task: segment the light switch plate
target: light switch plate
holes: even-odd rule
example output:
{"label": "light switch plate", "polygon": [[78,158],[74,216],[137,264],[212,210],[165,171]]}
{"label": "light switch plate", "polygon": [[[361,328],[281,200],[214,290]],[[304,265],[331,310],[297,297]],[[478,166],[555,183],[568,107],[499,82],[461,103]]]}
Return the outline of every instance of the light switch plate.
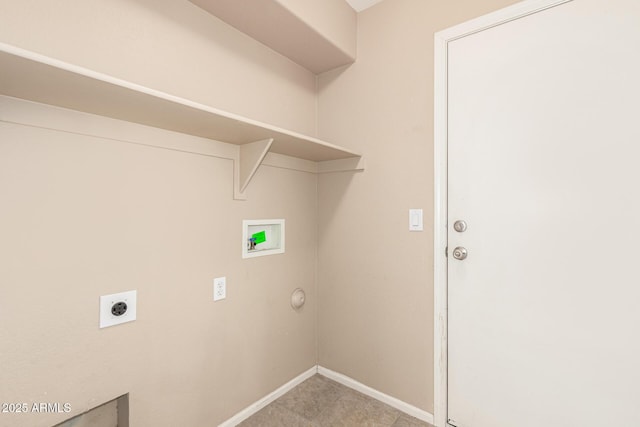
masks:
{"label": "light switch plate", "polygon": [[409,231],[423,231],[423,209],[409,209]]}

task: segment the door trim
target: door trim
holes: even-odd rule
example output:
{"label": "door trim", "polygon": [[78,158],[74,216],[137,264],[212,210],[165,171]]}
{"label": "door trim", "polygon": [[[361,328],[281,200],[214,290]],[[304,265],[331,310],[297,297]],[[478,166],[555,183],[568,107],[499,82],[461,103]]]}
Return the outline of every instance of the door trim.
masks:
{"label": "door trim", "polygon": [[525,0],[516,4],[436,33],[434,37],[434,426],[439,427],[447,427],[447,406],[448,334],[447,311],[448,303],[447,280],[447,258],[445,252],[447,245],[447,194],[448,190],[447,175],[447,148],[448,98],[447,94],[448,80],[447,55],[449,42],[568,2],[574,0]]}

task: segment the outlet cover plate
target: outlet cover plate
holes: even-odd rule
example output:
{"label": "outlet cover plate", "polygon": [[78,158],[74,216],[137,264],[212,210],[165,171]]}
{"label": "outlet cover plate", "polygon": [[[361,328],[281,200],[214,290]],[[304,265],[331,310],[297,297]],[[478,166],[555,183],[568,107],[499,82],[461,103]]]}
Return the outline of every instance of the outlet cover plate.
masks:
{"label": "outlet cover plate", "polygon": [[[100,299],[100,328],[103,328],[120,324],[136,320],[137,312],[136,308],[137,304],[137,290],[133,290],[125,292],[101,296]],[[112,314],[112,307],[117,303],[126,303],[126,311],[122,314],[118,316]]]}
{"label": "outlet cover plate", "polygon": [[214,281],[214,301],[218,301],[226,298],[226,277],[221,277],[219,278],[215,278]]}

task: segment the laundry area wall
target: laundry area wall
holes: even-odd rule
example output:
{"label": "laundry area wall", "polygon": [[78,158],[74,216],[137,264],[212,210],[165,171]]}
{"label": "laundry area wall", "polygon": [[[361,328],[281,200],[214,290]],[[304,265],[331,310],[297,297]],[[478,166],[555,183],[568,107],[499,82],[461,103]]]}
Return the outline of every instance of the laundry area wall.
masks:
{"label": "laundry area wall", "polygon": [[[351,64],[317,75],[187,1],[115,0],[41,2],[0,0],[0,41],[153,89],[335,143],[366,155],[367,167],[364,173],[342,172],[319,175],[294,168],[261,165],[247,190],[247,201],[233,200],[233,161],[208,154],[210,141],[202,138],[4,97],[0,100],[0,257],[0,366],[0,396],[3,401],[71,403],[70,413],[1,414],[0,426],[38,426],[54,424],[128,393],[131,425],[217,425],[318,363],[427,412],[433,412],[432,166],[433,32],[514,2],[504,0],[458,1],[386,0],[357,15],[357,60]],[[242,260],[242,219],[286,218],[286,253]],[[137,321],[107,329],[98,329],[98,296],[134,289],[138,291]],[[407,226],[408,208],[425,210],[425,232],[410,233]],[[227,299],[213,302],[213,277],[227,277]],[[299,286],[308,294],[302,311],[293,311],[288,296]]]}

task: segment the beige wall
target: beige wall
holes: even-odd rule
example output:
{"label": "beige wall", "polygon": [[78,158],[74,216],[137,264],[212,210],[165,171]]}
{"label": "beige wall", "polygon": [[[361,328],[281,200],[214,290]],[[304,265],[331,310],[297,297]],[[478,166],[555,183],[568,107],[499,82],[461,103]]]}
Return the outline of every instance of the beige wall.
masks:
{"label": "beige wall", "polygon": [[[365,173],[322,175],[319,180],[319,364],[347,375],[369,386],[433,413],[433,243],[433,33],[515,2],[511,0],[386,0],[358,15],[358,60],[352,65],[319,76],[318,124],[320,137],[362,152],[368,161]],[[408,208],[424,208],[425,232],[408,232]]]}
{"label": "beige wall", "polygon": [[[129,392],[131,426],[194,426],[216,425],[316,364],[316,175],[263,166],[248,187],[248,202],[232,201],[232,161],[224,159],[0,121],[0,259],[0,324],[0,394],[2,402],[69,402],[72,414],[1,414],[0,426],[48,426]],[[245,218],[285,218],[287,230],[286,254],[242,260],[241,220]],[[137,288],[137,321],[105,329],[98,329],[98,296]],[[209,144],[197,138],[104,119],[93,122],[96,134],[108,135],[115,127],[138,143]],[[298,286],[308,291],[308,301],[301,313],[292,311],[288,296]],[[212,279],[227,276],[227,300],[212,302]],[[78,125],[85,120],[80,113],[67,112]],[[47,114],[26,114],[26,120]]]}
{"label": "beige wall", "polygon": [[186,0],[70,0],[50,1],[28,0],[0,0],[0,42],[8,43],[149,87],[228,111],[311,135],[315,134],[315,77],[312,73],[224,23]]}
{"label": "beige wall", "polygon": [[[232,161],[217,158],[0,122],[0,258],[0,388],[0,402],[70,402],[73,410],[68,414],[0,415],[0,426],[49,426],[129,392],[132,426],[216,425],[316,364],[316,304],[315,285],[317,208],[316,175],[263,166],[249,185],[246,202],[232,201]],[[315,75],[185,1],[110,0],[45,2],[0,0],[0,40],[144,85],[304,133],[315,132]],[[241,220],[245,218],[285,218],[287,230],[286,254],[241,260]],[[132,289],[138,289],[138,321],[112,328],[98,329],[98,296]],[[146,145],[165,139],[192,145],[196,138],[135,127],[129,134],[142,136]],[[298,314],[289,307],[289,294],[299,285],[308,292],[307,306]],[[227,276],[227,300],[212,302],[212,279]],[[108,133],[114,122],[105,121],[95,131]]]}

